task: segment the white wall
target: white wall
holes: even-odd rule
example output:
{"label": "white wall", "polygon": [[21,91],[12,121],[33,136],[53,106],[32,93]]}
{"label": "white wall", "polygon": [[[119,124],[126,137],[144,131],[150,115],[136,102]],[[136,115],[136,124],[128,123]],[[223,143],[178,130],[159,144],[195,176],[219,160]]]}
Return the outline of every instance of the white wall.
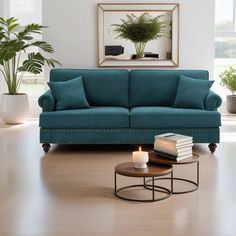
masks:
{"label": "white wall", "polygon": [[[96,68],[97,54],[97,24],[96,3],[115,3],[111,0],[52,0],[43,0],[43,24],[50,27],[44,31],[44,39],[52,44],[56,51],[55,56],[63,65],[63,67],[67,67]],[[180,43],[179,47],[180,55],[180,64],[179,68],[184,69],[205,69],[210,71],[210,75],[212,80],[213,72],[214,46],[214,0],[179,0],[180,6]],[[145,3],[145,0],[124,0],[115,2],[123,3]],[[158,1],[149,0],[148,3],[158,3]],[[166,0],[165,2],[174,2]]]}
{"label": "white wall", "polygon": [[[96,68],[97,54],[97,21],[96,4],[103,2],[114,2],[111,0],[62,0],[43,0],[43,24],[50,27],[44,31],[44,39],[52,44],[56,50],[55,57],[66,67]],[[214,0],[179,0],[180,6],[180,68],[187,69],[206,69],[210,71],[210,76],[213,77],[214,42]],[[7,0],[0,0],[0,15],[5,17],[7,4]],[[5,82],[0,74],[0,94],[7,91]],[[123,3],[145,3],[145,0],[124,0],[115,2]],[[158,1],[149,0],[148,3],[157,3]],[[164,2],[174,2],[167,0]],[[36,104],[36,100],[32,103]],[[40,112],[37,109],[36,113]],[[1,95],[0,100],[1,103]]]}

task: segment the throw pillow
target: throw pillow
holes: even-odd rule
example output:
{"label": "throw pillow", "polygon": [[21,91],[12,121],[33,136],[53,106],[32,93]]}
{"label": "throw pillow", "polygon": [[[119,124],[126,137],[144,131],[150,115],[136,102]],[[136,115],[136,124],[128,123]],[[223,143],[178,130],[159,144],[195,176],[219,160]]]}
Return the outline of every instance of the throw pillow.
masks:
{"label": "throw pillow", "polygon": [[176,96],[173,107],[186,108],[200,109],[204,109],[205,107],[205,100],[214,81],[213,81],[198,79],[191,78],[183,75],[180,75],[178,87]]}
{"label": "throw pillow", "polygon": [[48,86],[50,87],[52,93],[56,100],[56,110],[76,109],[77,108],[89,108],[89,105],[87,101],[83,85],[83,81],[81,76],[78,77],[67,81],[59,82],[48,82]]}

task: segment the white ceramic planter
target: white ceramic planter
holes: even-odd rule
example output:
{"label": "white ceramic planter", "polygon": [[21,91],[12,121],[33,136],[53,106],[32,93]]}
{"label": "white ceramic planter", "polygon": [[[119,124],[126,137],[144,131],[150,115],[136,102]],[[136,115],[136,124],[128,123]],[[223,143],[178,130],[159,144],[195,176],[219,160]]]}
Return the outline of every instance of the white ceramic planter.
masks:
{"label": "white ceramic planter", "polygon": [[2,97],[1,107],[0,114],[1,119],[7,124],[15,124],[24,123],[28,117],[29,113],[29,105],[28,98],[27,94],[19,94],[15,95],[3,94]]}

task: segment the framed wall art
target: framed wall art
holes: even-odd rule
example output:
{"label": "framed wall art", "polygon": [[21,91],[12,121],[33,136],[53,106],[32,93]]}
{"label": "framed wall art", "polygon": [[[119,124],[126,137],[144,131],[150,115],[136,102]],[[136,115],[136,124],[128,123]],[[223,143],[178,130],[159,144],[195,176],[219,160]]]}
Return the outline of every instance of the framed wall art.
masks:
{"label": "framed wall art", "polygon": [[177,67],[179,63],[179,4],[172,4],[170,3],[162,4],[107,4],[102,3],[97,5],[98,17],[98,67],[132,67],[136,66],[145,67]]}

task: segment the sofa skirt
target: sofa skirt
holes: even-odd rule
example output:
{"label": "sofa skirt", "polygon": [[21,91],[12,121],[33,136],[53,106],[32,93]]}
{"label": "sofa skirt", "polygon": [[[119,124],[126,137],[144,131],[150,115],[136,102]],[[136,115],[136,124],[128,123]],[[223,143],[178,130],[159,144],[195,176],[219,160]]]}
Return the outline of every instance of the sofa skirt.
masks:
{"label": "sofa skirt", "polygon": [[128,128],[120,129],[52,129],[40,128],[40,142],[43,143],[66,144],[153,144],[155,135],[172,132],[172,133],[176,133],[191,136],[193,137],[193,143],[219,143],[220,141],[219,128],[218,127],[214,128],[192,128],[180,129],[176,128],[166,129],[126,129]]}

